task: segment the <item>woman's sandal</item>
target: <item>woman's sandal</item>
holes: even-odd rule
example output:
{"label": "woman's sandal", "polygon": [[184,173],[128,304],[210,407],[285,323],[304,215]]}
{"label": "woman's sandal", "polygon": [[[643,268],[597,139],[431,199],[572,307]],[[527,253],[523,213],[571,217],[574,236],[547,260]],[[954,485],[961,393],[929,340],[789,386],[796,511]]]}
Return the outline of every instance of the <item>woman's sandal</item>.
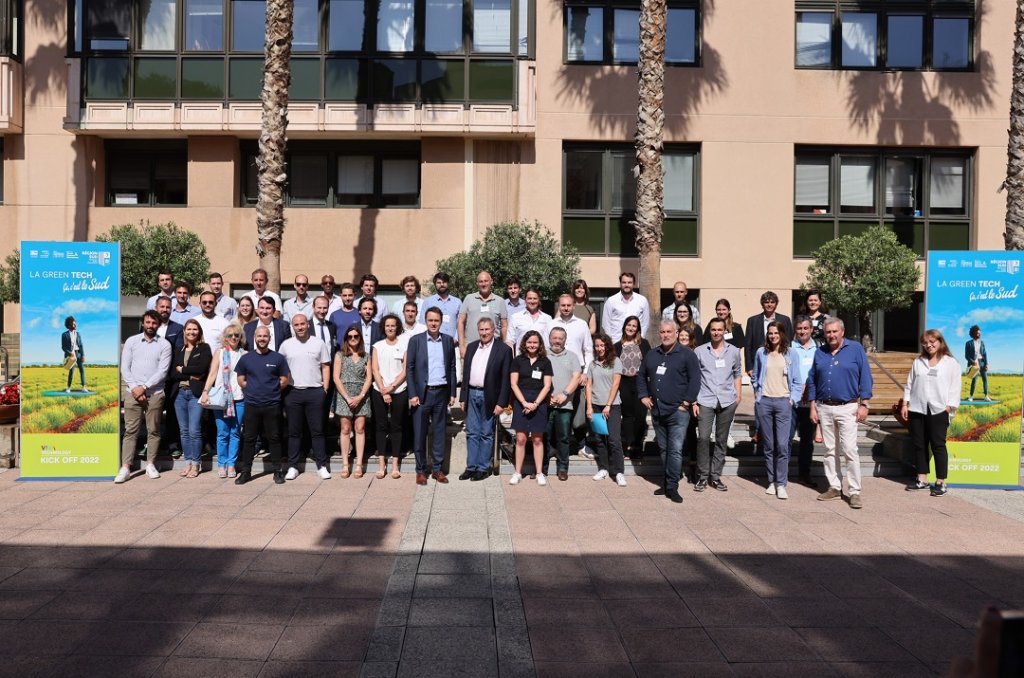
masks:
{"label": "woman's sandal", "polygon": [[184,468],[180,473],[180,477],[188,477],[190,472],[191,472],[192,464],[187,464]]}
{"label": "woman's sandal", "polygon": [[375,474],[375,478],[378,480],[384,479],[387,476],[386,471],[382,470],[380,470]]}
{"label": "woman's sandal", "polygon": [[186,477],[189,478],[196,478],[200,473],[200,467],[197,465],[193,465],[189,467],[189,471]]}
{"label": "woman's sandal", "polygon": [[401,473],[397,470],[393,470],[391,474],[392,479],[397,479],[401,478]]}
{"label": "woman's sandal", "polygon": [[361,466],[355,470],[353,474],[353,478],[358,479],[362,478],[364,475],[364,471],[363,471]]}
{"label": "woman's sandal", "polygon": [[348,478],[351,474],[349,467],[345,466],[339,474],[342,479],[344,479]]}
{"label": "woman's sandal", "polygon": [[219,478],[227,478],[228,476],[226,467],[218,467],[217,472],[218,479]]}

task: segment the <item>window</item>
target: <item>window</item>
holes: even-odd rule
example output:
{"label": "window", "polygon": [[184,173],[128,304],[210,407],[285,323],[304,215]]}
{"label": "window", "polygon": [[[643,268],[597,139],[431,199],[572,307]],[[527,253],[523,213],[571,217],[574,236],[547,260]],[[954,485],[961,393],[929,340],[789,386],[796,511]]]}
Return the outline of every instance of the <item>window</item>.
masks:
{"label": "window", "polygon": [[[354,207],[359,208],[418,207],[420,190],[420,155],[418,143],[394,142],[354,142],[348,143],[294,142],[289,145],[288,163],[289,181],[286,194],[287,205],[291,207]],[[242,147],[242,156],[245,160],[242,193],[242,205],[255,205],[258,197],[256,158],[258,152],[254,143],[245,142]]]}
{"label": "window", "polygon": [[147,141],[106,141],[107,201],[108,206],[187,206],[187,141]]}
{"label": "window", "polygon": [[[599,146],[587,144],[566,144],[563,151],[563,240],[576,246],[582,254],[617,256],[636,256],[635,229],[629,222],[634,219],[636,180],[633,175],[636,153],[630,144]],[[662,250],[665,255],[698,255],[698,233],[697,178],[699,171],[699,153],[695,147],[667,145],[663,153],[665,218],[663,228]]]}
{"label": "window", "polygon": [[[639,56],[639,24],[640,0],[564,0],[565,60],[570,63],[602,63],[635,64]],[[698,66],[699,54],[699,0],[670,0],[667,14],[666,65]]]}
{"label": "window", "polygon": [[973,66],[973,40],[975,0],[915,0],[899,3],[876,0],[797,0],[796,23],[796,52],[795,63],[798,68],[916,70],[971,70]]}
{"label": "window", "polygon": [[971,155],[963,151],[925,151],[917,149],[838,149],[798,148],[795,155],[794,172],[794,257],[810,256],[815,249],[826,242],[843,235],[859,233],[872,225],[880,224],[894,231],[901,242],[922,256],[926,251],[938,249],[969,249],[971,226],[969,194],[971,163]]}

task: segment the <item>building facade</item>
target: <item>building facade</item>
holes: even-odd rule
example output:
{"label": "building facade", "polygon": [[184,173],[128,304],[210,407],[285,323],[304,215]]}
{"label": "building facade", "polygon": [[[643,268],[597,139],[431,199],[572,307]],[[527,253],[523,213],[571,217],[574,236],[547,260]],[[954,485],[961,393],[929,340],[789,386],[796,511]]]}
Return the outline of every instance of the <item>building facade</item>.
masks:
{"label": "building facade", "polygon": [[[679,279],[698,292],[703,317],[711,317],[716,298],[728,297],[738,318],[756,313],[762,290],[777,291],[784,311],[805,276],[809,253],[822,242],[881,222],[921,255],[931,249],[1002,249],[1004,197],[996,191],[1004,176],[1014,14],[1012,3],[975,0],[796,0],[746,3],[669,0],[666,81],[665,225],[662,295]],[[281,280],[332,273],[340,282],[373,271],[387,287],[409,273],[429,279],[436,260],[466,247],[491,224],[508,219],[538,220],[581,250],[583,275],[596,290],[615,289],[619,271],[637,269],[631,226],[639,0],[296,0],[289,135],[290,179]],[[216,269],[238,290],[258,263],[255,251],[255,164],[265,4],[262,0],[0,0],[0,125],[4,157],[0,229],[12,245],[19,239],[89,239],[119,223],[173,221],[201,235]],[[916,307],[883,322],[884,343],[913,345],[922,312]]]}

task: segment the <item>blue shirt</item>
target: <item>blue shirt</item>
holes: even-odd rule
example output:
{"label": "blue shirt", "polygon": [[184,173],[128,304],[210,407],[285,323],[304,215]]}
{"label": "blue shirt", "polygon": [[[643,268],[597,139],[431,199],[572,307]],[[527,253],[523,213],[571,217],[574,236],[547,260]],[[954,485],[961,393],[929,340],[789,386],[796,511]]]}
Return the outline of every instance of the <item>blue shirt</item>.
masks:
{"label": "blue shirt", "polygon": [[432,307],[437,307],[442,313],[442,323],[440,329],[441,332],[451,337],[458,343],[457,322],[458,315],[462,305],[460,299],[451,295],[445,300],[441,300],[437,294],[433,294],[425,299],[420,310],[419,317],[419,322],[425,322],[425,313]]}
{"label": "blue shirt", "polygon": [[[817,344],[812,340],[807,348],[797,341],[790,345],[790,350],[798,357],[799,373],[799,381],[802,387],[806,387],[807,380],[818,348]],[[798,401],[798,405],[803,406],[809,406],[809,402]],[[805,388],[804,393],[807,393]]]}
{"label": "blue shirt", "polygon": [[184,326],[186,321],[200,314],[200,310],[197,308],[187,304],[184,310],[178,310],[176,303],[172,308],[170,315],[170,320],[178,323]]}
{"label": "blue shirt", "polygon": [[426,335],[427,353],[428,375],[427,386],[445,385],[447,382],[445,371],[445,366],[442,340],[439,335],[436,340],[431,338],[429,334]]}
{"label": "blue shirt", "polygon": [[235,367],[235,374],[246,378],[246,386],[243,390],[245,404],[257,407],[265,407],[277,404],[281,401],[280,377],[291,375],[285,356],[272,350],[262,354],[257,351],[250,351],[241,357]]}
{"label": "blue shirt", "polygon": [[361,318],[357,310],[354,306],[351,311],[340,309],[334,312],[330,315],[329,320],[334,323],[337,330],[336,342],[339,348],[343,347],[344,343],[344,335],[348,328],[353,325],[361,325]]}
{"label": "blue shirt", "polygon": [[830,347],[826,344],[817,350],[807,381],[807,400],[812,401],[822,401],[826,400],[843,401],[870,400],[872,394],[873,380],[865,351],[861,344],[845,339],[833,357]]}

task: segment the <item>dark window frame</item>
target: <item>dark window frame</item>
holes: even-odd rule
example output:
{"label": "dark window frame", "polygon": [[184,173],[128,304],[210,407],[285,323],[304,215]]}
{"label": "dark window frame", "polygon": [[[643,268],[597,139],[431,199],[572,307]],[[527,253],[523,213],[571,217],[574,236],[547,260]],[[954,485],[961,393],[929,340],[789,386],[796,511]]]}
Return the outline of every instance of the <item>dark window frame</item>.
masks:
{"label": "dark window frame", "polygon": [[[562,23],[562,33],[563,37],[562,54],[563,64],[572,66],[617,65],[630,65],[635,66],[637,62],[632,60],[618,60],[614,58],[614,13],[616,9],[640,10],[642,0],[563,0]],[[602,42],[603,56],[600,60],[577,59],[569,59],[569,26],[570,8],[600,8],[602,12]],[[694,58],[692,62],[666,60],[665,66],[676,68],[698,68],[702,66],[702,0],[667,0],[667,11],[674,9],[686,9],[694,11]]]}
{"label": "dark window frame", "polygon": [[[915,250],[920,260],[932,249],[932,227],[953,226],[966,227],[968,245],[972,241],[974,234],[975,171],[974,167],[976,148],[858,147],[796,146],[794,150],[793,171],[793,259],[812,259],[810,252],[797,252],[797,225],[832,225],[832,239],[860,230],[868,225],[881,225],[894,231],[903,243]],[[843,211],[841,204],[841,168],[842,158],[873,158],[875,175],[873,183],[874,211]],[[890,213],[886,205],[886,162],[890,159],[912,159],[918,162],[919,172],[917,179],[921,193],[917,196],[920,207],[907,214]],[[798,211],[796,203],[796,166],[801,158],[829,158],[828,207],[821,213]],[[936,213],[931,205],[932,163],[938,159],[954,159],[963,161],[963,176],[964,202],[962,214]],[[920,229],[920,243],[915,243],[918,229]]]}
{"label": "dark window frame", "polygon": [[24,51],[24,31],[25,17],[24,0],[0,0],[0,56],[8,57],[20,63],[23,59]]}
{"label": "dark window frame", "polygon": [[[135,207],[188,208],[188,140],[140,140],[107,140],[104,144],[106,189],[105,206],[118,208]],[[118,157],[125,158],[148,160],[149,176],[148,201],[135,204],[116,204],[115,193],[111,178],[115,162]],[[182,162],[185,170],[185,190],[184,201],[180,203],[158,202],[155,183],[157,164],[169,161]]]}
{"label": "dark window frame", "polygon": [[[798,39],[794,30],[794,67],[801,70],[836,70],[893,72],[900,71],[974,72],[976,68],[976,57],[977,9],[975,0],[905,0],[894,2],[885,2],[881,0],[796,0],[794,19],[794,28],[798,25],[798,16],[803,13],[831,13],[832,19],[830,33],[830,63],[817,65],[800,65],[796,63]],[[853,12],[875,13],[877,43],[874,66],[844,66],[842,62],[842,14]],[[887,66],[888,48],[888,20],[889,16],[924,16],[922,42],[922,63],[921,67]],[[934,27],[936,19],[966,19],[968,23],[968,61],[965,67],[942,68],[933,66]]]}

